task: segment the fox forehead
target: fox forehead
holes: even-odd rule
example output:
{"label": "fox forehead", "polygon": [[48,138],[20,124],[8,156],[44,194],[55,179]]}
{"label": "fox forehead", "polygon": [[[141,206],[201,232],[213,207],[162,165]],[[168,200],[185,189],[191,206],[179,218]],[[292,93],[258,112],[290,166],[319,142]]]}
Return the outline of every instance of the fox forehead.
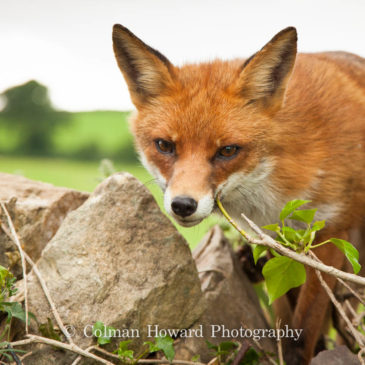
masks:
{"label": "fox forehead", "polygon": [[148,136],[149,140],[156,138],[163,138],[178,143],[185,144],[192,141],[202,143],[207,142],[209,146],[218,147],[235,143],[247,144],[258,134],[262,135],[263,130],[259,125],[266,117],[254,111],[250,106],[246,106],[241,98],[236,95],[231,89],[242,67],[243,59],[234,61],[217,61],[195,65],[186,65],[180,68],[174,68],[176,86],[169,89],[168,93],[154,99],[153,103],[147,104],[140,108],[137,115],[132,119],[132,130],[137,138],[144,138]]}

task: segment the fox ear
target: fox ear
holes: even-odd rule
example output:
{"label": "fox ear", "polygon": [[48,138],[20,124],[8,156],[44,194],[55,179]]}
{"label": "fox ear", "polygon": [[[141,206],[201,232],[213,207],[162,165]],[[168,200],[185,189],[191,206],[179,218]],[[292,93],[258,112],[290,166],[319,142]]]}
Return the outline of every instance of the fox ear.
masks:
{"label": "fox ear", "polygon": [[284,98],[285,90],[295,62],[297,47],[297,33],[295,27],[288,27],[277,34],[258,52],[246,61],[240,74],[238,81],[238,88],[240,95],[247,99],[249,103],[257,103],[264,108],[271,112],[276,112],[281,106]]}
{"label": "fox ear", "polygon": [[166,57],[161,54],[144,43],[126,28],[121,25],[117,24],[113,26],[113,46],[118,65],[123,74],[128,85],[132,100],[137,107],[162,93],[172,81],[172,71],[173,67]]}

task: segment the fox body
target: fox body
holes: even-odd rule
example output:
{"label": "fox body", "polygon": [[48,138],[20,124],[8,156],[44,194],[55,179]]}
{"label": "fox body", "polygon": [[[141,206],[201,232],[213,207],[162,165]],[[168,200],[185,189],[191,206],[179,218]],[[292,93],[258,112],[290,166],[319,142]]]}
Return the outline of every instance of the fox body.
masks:
{"label": "fox body", "polygon": [[[130,123],[143,164],[156,178],[164,193],[164,204],[167,212],[182,226],[192,226],[199,223],[216,209],[215,199],[219,196],[222,203],[233,218],[240,222],[242,212],[259,225],[274,223],[285,203],[293,199],[308,199],[317,210],[316,220],[326,219],[326,227],[320,238],[332,237],[347,238],[350,231],[362,229],[365,210],[365,60],[358,56],[342,52],[332,52],[312,54],[297,54],[297,36],[295,28],[290,27],[280,32],[258,52],[247,60],[216,61],[179,67],[172,65],[165,56],[145,44],[124,27],[115,24],[113,32],[114,50],[118,64],[127,82],[133,102],[137,110]],[[292,325],[304,329],[304,339],[300,349],[294,356],[301,359],[293,363],[307,363],[313,353],[328,302],[313,273],[309,271],[307,283],[303,286],[293,313]],[[343,257],[336,248],[325,245],[316,251],[325,263],[342,267]]]}

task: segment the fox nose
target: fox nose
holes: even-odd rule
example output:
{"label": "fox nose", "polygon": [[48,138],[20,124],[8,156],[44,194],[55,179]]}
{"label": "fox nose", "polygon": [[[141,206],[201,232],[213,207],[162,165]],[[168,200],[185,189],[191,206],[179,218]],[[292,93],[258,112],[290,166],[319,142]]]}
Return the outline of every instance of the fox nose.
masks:
{"label": "fox nose", "polygon": [[193,199],[187,196],[182,195],[176,197],[172,200],[171,207],[174,213],[179,216],[184,217],[190,216],[191,215],[196,211],[198,203]]}

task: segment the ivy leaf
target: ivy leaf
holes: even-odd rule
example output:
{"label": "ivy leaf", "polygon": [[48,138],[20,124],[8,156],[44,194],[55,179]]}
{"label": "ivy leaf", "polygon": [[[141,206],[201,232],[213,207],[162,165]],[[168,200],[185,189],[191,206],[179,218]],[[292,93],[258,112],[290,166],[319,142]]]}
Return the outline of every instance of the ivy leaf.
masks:
{"label": "ivy leaf", "polygon": [[151,353],[156,352],[160,350],[156,345],[156,344],[150,341],[146,341],[145,343],[144,341],[144,345],[148,345],[149,347],[149,352]]}
{"label": "ivy leaf", "polygon": [[285,219],[286,218],[299,207],[310,202],[309,200],[293,200],[291,201],[290,201],[285,205],[280,214],[280,219],[281,221]]}
{"label": "ivy leaf", "polygon": [[248,349],[243,359],[241,360],[240,365],[259,365],[260,363],[260,355],[256,352],[254,348],[252,348],[252,347]]}
{"label": "ivy leaf", "polygon": [[305,223],[309,224],[313,221],[315,213],[316,213],[317,209],[310,209],[306,210],[297,210],[293,212],[293,213],[289,219],[300,221]]}
{"label": "ivy leaf", "polygon": [[116,353],[117,353],[120,358],[120,359],[125,360],[127,359],[134,360],[134,351],[129,349],[128,348],[129,344],[133,341],[131,340],[120,341],[118,349],[113,352]]}
{"label": "ivy leaf", "polygon": [[359,253],[355,247],[349,242],[345,240],[333,238],[329,240],[336,245],[345,255],[351,264],[353,268],[355,274],[356,274],[360,271],[361,267],[361,266],[358,261],[359,259]]}
{"label": "ivy leaf", "polygon": [[293,288],[297,287],[301,285],[305,282],[306,278],[306,274],[305,270],[304,265],[293,260],[285,256],[275,257],[271,259],[264,265],[262,273],[265,279],[266,284],[268,292],[269,300],[269,304],[272,304],[273,301],[283,295],[289,290]]}
{"label": "ivy leaf", "polygon": [[104,323],[100,321],[97,321],[93,326],[92,330],[92,334],[96,337],[97,337],[97,341],[99,345],[103,345],[111,342],[112,333],[111,335],[110,331],[116,330],[113,327],[104,325]]}
{"label": "ivy leaf", "polygon": [[263,253],[267,251],[267,247],[263,246],[264,245],[256,245],[256,246],[253,251],[253,256],[255,265],[256,265],[258,260],[261,256]]}
{"label": "ivy leaf", "polygon": [[295,242],[293,243],[299,242],[302,238],[302,236],[294,229],[290,227],[286,226],[285,225],[282,229],[283,234],[286,239],[290,242]]}
{"label": "ivy leaf", "polygon": [[208,348],[214,350],[218,350],[218,346],[217,346],[213,344],[207,340],[205,341]]}
{"label": "ivy leaf", "polygon": [[155,340],[156,346],[161,350],[162,350],[166,357],[168,361],[172,362],[174,358],[175,354],[175,351],[173,346],[174,340],[169,336],[165,336],[163,337],[156,337]]}
{"label": "ivy leaf", "polygon": [[238,347],[238,344],[232,341],[224,341],[219,344],[219,347],[218,347],[222,354],[227,354]]}
{"label": "ivy leaf", "polygon": [[276,232],[278,231],[279,226],[276,222],[275,224],[271,224],[263,226],[261,227],[264,229]]}
{"label": "ivy leaf", "polygon": [[318,231],[324,228],[325,224],[325,220],[321,220],[323,221],[316,221],[312,226],[311,230],[314,231]]}
{"label": "ivy leaf", "polygon": [[200,362],[201,360],[200,359],[200,355],[198,354],[199,355],[194,355],[191,359],[192,362]]}
{"label": "ivy leaf", "polygon": [[[14,317],[17,318],[25,322],[25,312],[22,307],[22,305],[18,302],[3,302],[0,304],[4,307],[1,309],[8,313],[8,317],[7,322],[9,322],[13,316]],[[28,324],[31,318],[35,319],[34,313],[28,312]]]}

